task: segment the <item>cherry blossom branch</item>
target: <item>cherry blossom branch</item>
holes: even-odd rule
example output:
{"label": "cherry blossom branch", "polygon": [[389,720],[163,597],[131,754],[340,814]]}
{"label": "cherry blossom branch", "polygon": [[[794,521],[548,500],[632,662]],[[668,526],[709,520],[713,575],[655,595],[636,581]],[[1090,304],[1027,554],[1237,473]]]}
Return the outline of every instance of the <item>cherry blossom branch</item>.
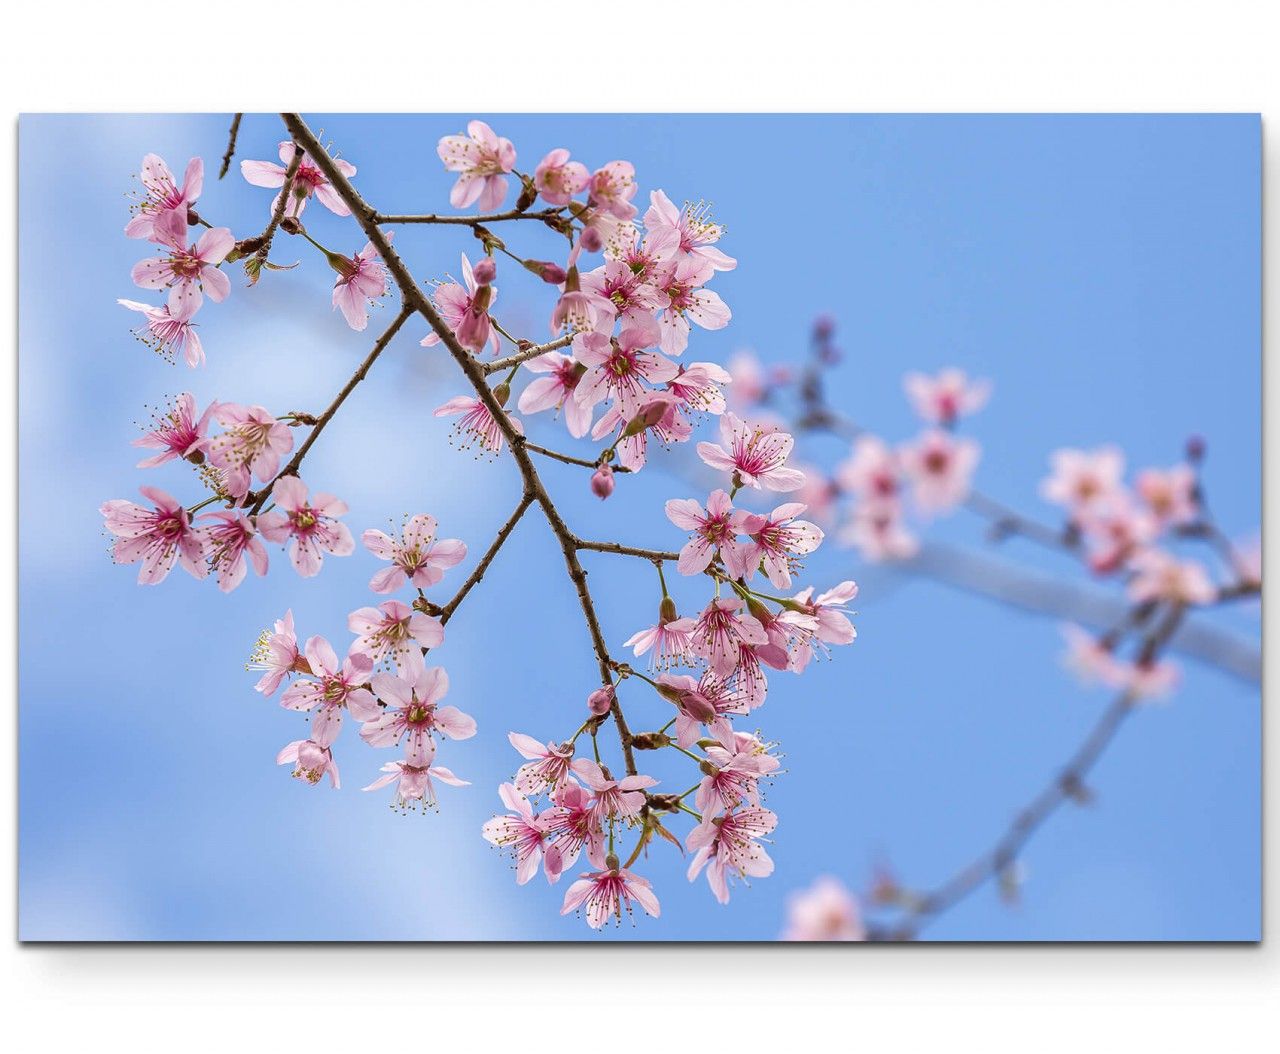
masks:
{"label": "cherry blossom branch", "polygon": [[498,213],[474,215],[422,214],[414,215],[373,213],[372,218],[374,223],[387,225],[410,224],[434,224],[476,226],[491,223],[518,220],[534,220],[542,222],[560,217],[563,208],[549,208],[533,212],[525,211],[517,208]]}
{"label": "cherry blossom branch", "polygon": [[[991,847],[934,889],[921,895],[894,889],[893,896],[904,905],[905,916],[897,925],[883,931],[872,933],[873,939],[902,941],[914,939],[921,927],[961,901],[989,880],[1007,875],[1026,844],[1036,832],[1067,801],[1084,802],[1089,799],[1085,779],[1114,740],[1126,719],[1135,708],[1138,696],[1131,688],[1118,695],[1104,711],[1066,763],[1043,789],[1030,800]],[[1181,604],[1173,604],[1144,640],[1139,661],[1153,662],[1181,622],[1185,609]]]}
{"label": "cherry blossom branch", "polygon": [[413,312],[409,307],[405,306],[377,340],[370,352],[335,397],[327,409],[316,419],[311,431],[286,465],[276,476],[270,485],[264,485],[253,500],[249,510],[256,514],[265,502],[276,480],[282,477],[297,474],[303,460],[313,444],[355,388],[367,375],[370,369]]}
{"label": "cherry blossom branch", "polygon": [[459,606],[474,586],[480,582],[493,560],[505,544],[514,529],[535,499],[531,492],[526,491],[514,511],[503,525],[475,568],[450,601],[440,608],[430,604],[424,605],[427,614],[438,615],[441,625],[447,624]]}
{"label": "cherry blossom branch", "polygon": [[244,113],[234,113],[229,131],[227,147],[222,159],[218,175],[219,180],[223,179],[227,173],[235,151],[239,128]]}
{"label": "cherry blossom branch", "polygon": [[575,539],[575,545],[579,550],[590,551],[635,557],[651,561],[659,564],[665,561],[677,562],[680,554],[676,552],[656,550],[629,546],[614,542],[603,542],[580,539]]}
{"label": "cherry blossom branch", "polygon": [[491,361],[482,365],[483,372],[487,375],[509,369],[553,351],[569,346],[572,341],[572,334],[567,334],[550,342],[539,345],[533,345],[509,356]]}
{"label": "cherry blossom branch", "polygon": [[[577,556],[577,540],[564,521],[541,480],[524,444],[516,441],[518,433],[486,380],[486,371],[462,345],[418,285],[376,222],[378,213],[365,202],[298,114],[285,112],[281,117],[292,136],[309,154],[350,210],[389,271],[407,305],[424,317],[461,370],[505,438],[528,493],[532,494],[560,545],[569,578],[573,582],[599,668],[602,685],[612,685],[612,662],[587,583],[587,575]],[[631,747],[631,735],[620,705],[615,697],[611,710],[618,730],[628,774],[638,773]]]}
{"label": "cherry blossom branch", "polygon": [[[523,444],[526,449],[547,458],[571,465],[592,469],[598,468],[602,463],[600,459],[594,461],[569,455],[523,440]],[[611,464],[611,470],[616,473],[629,473],[630,469],[619,464]]]}

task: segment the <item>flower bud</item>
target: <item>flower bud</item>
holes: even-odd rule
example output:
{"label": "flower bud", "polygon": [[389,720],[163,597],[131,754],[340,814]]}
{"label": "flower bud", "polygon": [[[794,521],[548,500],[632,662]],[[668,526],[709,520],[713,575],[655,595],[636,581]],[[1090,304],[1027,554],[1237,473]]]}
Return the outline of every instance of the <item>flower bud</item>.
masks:
{"label": "flower bud", "polygon": [[592,493],[602,500],[607,499],[613,492],[615,487],[614,472],[609,464],[601,464],[590,479],[590,486]]}
{"label": "flower bud", "polygon": [[477,262],[472,269],[472,275],[475,282],[480,286],[488,286],[496,278],[496,264],[492,257],[486,256]]}
{"label": "flower bud", "polygon": [[671,741],[669,736],[661,732],[647,732],[634,735],[631,741],[633,748],[637,750],[651,750],[660,749],[669,745]]}
{"label": "flower bud", "polygon": [[668,410],[668,403],[658,400],[654,400],[642,407],[627,425],[622,434],[622,438],[629,438],[639,434],[659,423]]}
{"label": "flower bud", "polygon": [[587,708],[594,716],[601,716],[609,712],[613,704],[616,692],[612,686],[604,686],[590,693],[587,699]]}
{"label": "flower bud", "polygon": [[523,260],[523,265],[527,270],[541,278],[544,282],[554,285],[559,285],[566,282],[567,278],[566,271],[557,264],[547,261],[533,260]]}
{"label": "flower bud", "polygon": [[1196,434],[1189,437],[1186,442],[1185,453],[1188,460],[1194,464],[1199,462],[1204,458],[1207,448],[1207,444],[1205,438],[1200,435]]}
{"label": "flower bud", "polygon": [[584,251],[592,253],[599,252],[603,246],[603,238],[597,227],[593,226],[588,226],[583,231],[580,238],[580,246]]}

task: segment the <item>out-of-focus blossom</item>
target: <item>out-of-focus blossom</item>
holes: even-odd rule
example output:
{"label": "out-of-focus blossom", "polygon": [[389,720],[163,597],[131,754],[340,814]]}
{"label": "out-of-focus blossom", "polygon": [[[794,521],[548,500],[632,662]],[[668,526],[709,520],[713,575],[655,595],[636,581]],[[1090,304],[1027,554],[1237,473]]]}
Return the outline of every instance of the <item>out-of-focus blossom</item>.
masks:
{"label": "out-of-focus blossom", "polygon": [[899,452],[901,464],[912,481],[914,501],[923,514],[936,514],[946,512],[958,505],[969,493],[972,475],[979,458],[979,445],[971,439],[955,437],[944,431],[930,430],[919,437],[915,442],[904,445]]}
{"label": "out-of-focus blossom", "polygon": [[964,371],[952,368],[943,370],[934,377],[917,372],[908,373],[904,379],[904,388],[918,416],[928,423],[949,427],[961,416],[975,413],[985,405],[990,395],[990,383],[985,380],[970,380]]}
{"label": "out-of-focus blossom", "polygon": [[857,548],[866,559],[875,562],[910,559],[919,551],[919,541],[906,527],[899,504],[895,502],[860,502],[853,509],[850,519],[840,531],[841,540]]}
{"label": "out-of-focus blossom", "polygon": [[1074,516],[1088,511],[1111,499],[1121,489],[1124,466],[1124,455],[1118,448],[1107,446],[1091,451],[1063,448],[1051,454],[1051,474],[1040,484],[1040,493],[1046,500],[1063,506]]}
{"label": "out-of-focus blossom", "polygon": [[787,926],[781,937],[786,941],[862,941],[866,939],[866,930],[862,920],[857,900],[837,878],[824,876],[816,880],[808,889],[794,893],[789,897]]}
{"label": "out-of-focus blossom", "polygon": [[1167,470],[1147,469],[1138,474],[1135,484],[1135,490],[1159,523],[1178,525],[1192,522],[1200,515],[1196,496],[1197,486],[1195,471],[1189,466],[1182,463]]}
{"label": "out-of-focus blossom", "polygon": [[1124,673],[1123,665],[1103,640],[1076,624],[1066,624],[1061,628],[1068,649],[1063,658],[1064,663],[1079,679],[1084,684],[1101,684],[1115,689],[1122,685]]}
{"label": "out-of-focus blossom", "polygon": [[1136,602],[1163,601],[1188,605],[1209,604],[1217,600],[1217,590],[1203,565],[1196,561],[1180,561],[1167,552],[1156,549],[1146,549],[1130,559],[1128,567],[1134,573],[1128,587],[1129,597]]}

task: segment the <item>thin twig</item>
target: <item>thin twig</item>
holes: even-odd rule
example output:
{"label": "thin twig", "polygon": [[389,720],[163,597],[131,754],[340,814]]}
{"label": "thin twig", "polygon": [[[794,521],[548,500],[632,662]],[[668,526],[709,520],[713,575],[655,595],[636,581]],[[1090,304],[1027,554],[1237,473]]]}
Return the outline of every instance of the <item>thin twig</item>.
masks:
{"label": "thin twig", "polygon": [[678,561],[680,553],[635,547],[613,542],[603,542],[580,539],[575,539],[575,544],[578,549],[582,550],[636,557],[658,563],[666,561]]}
{"label": "thin twig", "polygon": [[499,213],[481,214],[473,216],[438,214],[393,214],[373,213],[373,221],[379,224],[435,224],[472,226],[483,224],[517,220],[534,220],[542,222],[558,217],[563,210],[559,208],[550,208],[534,212],[523,211],[514,209]]}
{"label": "thin twig", "polygon": [[[565,454],[524,440],[523,444],[527,450],[556,461],[571,465],[592,469],[599,468],[601,463],[598,459],[594,461]],[[610,466],[615,473],[629,473],[630,469],[621,465],[615,464]]]}
{"label": "thin twig", "polygon": [[395,319],[377,340],[369,354],[338,393],[327,409],[318,417],[310,433],[283,469],[276,475],[271,484],[263,486],[250,507],[250,511],[255,514],[260,510],[275,482],[284,476],[295,475],[310,448],[347,398],[368,372],[371,367],[413,312],[408,306],[402,308]]}
{"label": "thin twig", "polygon": [[505,357],[482,364],[482,370],[487,375],[511,368],[550,352],[566,347],[572,342],[573,334],[567,334],[552,341],[541,345],[534,345],[521,351]]}
{"label": "thin twig", "polygon": [[235,151],[238,133],[243,113],[234,113],[228,136],[228,144],[222,159],[218,176],[219,180],[223,179],[227,173]]}
{"label": "thin twig", "polygon": [[472,588],[478,584],[494,559],[505,543],[517,524],[534,500],[533,494],[526,491],[512,514],[499,530],[495,538],[475,568],[450,601],[440,609],[439,618],[442,625],[448,622]]}

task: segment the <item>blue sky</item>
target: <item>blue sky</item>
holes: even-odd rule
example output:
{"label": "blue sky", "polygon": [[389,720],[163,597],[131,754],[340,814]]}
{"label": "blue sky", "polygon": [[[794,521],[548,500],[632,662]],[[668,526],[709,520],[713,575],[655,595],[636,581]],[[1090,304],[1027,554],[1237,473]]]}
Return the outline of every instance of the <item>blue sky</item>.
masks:
{"label": "blue sky", "polygon": [[[451,670],[453,703],[477,717],[479,736],[445,748],[441,759],[474,786],[442,789],[439,814],[398,816],[361,787],[386,757],[343,737],[344,791],[305,790],[271,761],[306,726],[254,692],[243,666],[258,631],[291,606],[303,630],[345,641],[345,613],[366,603],[375,560],[363,551],[301,581],[276,550],[271,575],[225,597],[179,572],[152,590],[109,561],[97,505],[149,482],[190,498],[197,490],[179,467],[138,472],[134,422],[168,393],[319,411],[369,349],[331,310],[327,268],[285,241],[275,257],[305,262],[202,313],[207,368],[169,367],[133,341],[117,297],[145,299],[127,277],[147,248],[122,237],[131,175],[149,150],[179,167],[197,153],[213,168],[224,147],[227,115],[204,117],[24,117],[20,127],[20,934],[26,939],[585,939],[585,924],[557,914],[564,887],[515,886],[506,863],[478,837],[516,760],[506,730],[557,737],[571,730],[595,672],[578,611],[550,533],[531,517],[453,622],[436,659]],[[874,430],[905,439],[913,425],[899,385],[904,371],[958,365],[995,381],[995,399],[971,426],[985,450],[978,482],[988,494],[1044,516],[1034,489],[1054,446],[1120,443],[1135,465],[1172,463],[1192,431],[1209,437],[1207,477],[1218,518],[1235,534],[1260,521],[1260,125],[1257,117],[492,117],[486,119],[516,144],[522,169],[561,144],[592,165],[619,157],[634,161],[642,188],[713,201],[739,268],[714,282],[735,314],[727,330],[695,334],[688,356],[722,362],[745,346],[774,361],[800,361],[813,316],[833,314],[846,358],[830,379],[832,399]],[[1076,744],[1107,699],[1076,687],[1059,668],[1057,626],[921,579],[886,575],[831,545],[809,562],[813,582],[861,579],[857,643],[798,679],[778,680],[758,723],[785,750],[787,772],[771,789],[777,871],[720,907],[672,850],[659,849],[646,865],[664,912],[599,939],[772,939],[783,925],[786,894],[826,872],[862,885],[874,861],[889,859],[907,884],[934,884],[987,844]],[[1254,939],[1260,932],[1260,700],[1258,687],[1191,664],[1177,697],[1139,713],[1095,773],[1096,804],[1064,811],[1029,845],[1023,904],[1011,910],[986,888],[925,931],[930,939]],[[410,322],[308,457],[304,478],[348,499],[355,531],[424,510],[480,553],[519,495],[514,469],[452,452],[431,409],[462,389],[449,362],[416,344],[423,328]],[[466,117],[310,117],[357,167],[360,189],[387,212],[443,210],[450,184],[433,147]],[[661,513],[664,499],[697,493],[678,471],[646,470],[603,505],[588,495],[581,470],[549,465],[544,476],[580,534],[669,547],[682,538]],[[654,615],[652,569],[600,555],[589,564],[607,639],[615,646]],[[242,235],[260,230],[271,195],[233,173],[207,182],[200,211]],[[399,231],[396,243],[421,278],[456,273],[465,232],[424,228]],[[537,282],[500,278],[503,320],[538,338],[549,302]],[[282,134],[276,118],[246,116],[237,157],[274,159]],[[332,249],[349,252],[364,244],[353,225],[311,205],[308,229]],[[982,523],[957,514],[930,537],[981,548]],[[1000,555],[1038,569],[1073,574],[1067,563],[1014,542]],[[628,688],[633,725],[660,724],[653,701]],[[1256,611],[1212,616],[1232,632],[1257,635]],[[530,433],[567,447],[561,428],[537,420]],[[692,581],[676,594],[687,609],[703,599]],[[529,255],[552,253],[555,241],[531,235]],[[686,786],[684,770],[656,765],[659,774]]]}

